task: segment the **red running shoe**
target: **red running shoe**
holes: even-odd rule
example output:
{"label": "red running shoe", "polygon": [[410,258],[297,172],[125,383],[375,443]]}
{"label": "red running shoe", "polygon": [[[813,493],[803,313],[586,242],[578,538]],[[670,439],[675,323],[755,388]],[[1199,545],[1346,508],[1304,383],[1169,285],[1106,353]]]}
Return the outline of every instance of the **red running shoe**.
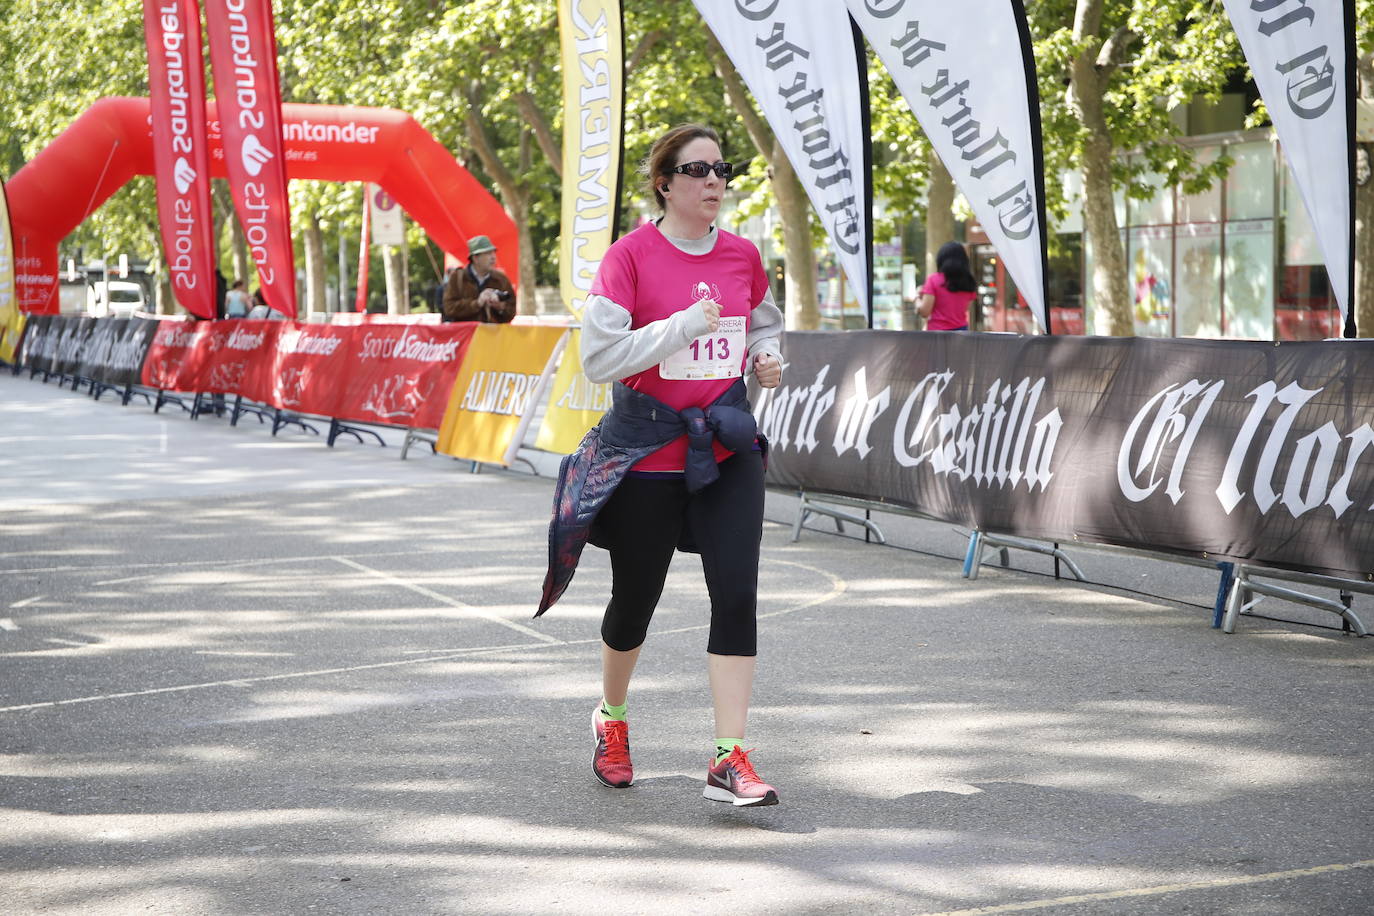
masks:
{"label": "red running shoe", "polygon": [[629,787],[633,781],[633,769],[629,752],[628,725],[623,721],[604,719],[599,703],[593,714],[592,723],[595,746],[592,771],[603,785],[613,788]]}
{"label": "red running shoe", "polygon": [[746,751],[736,746],[730,754],[708,768],[704,797],[713,800],[731,803],[735,806],[765,806],[778,804],[779,799],[776,789],[759,778],[747,756],[752,750]]}

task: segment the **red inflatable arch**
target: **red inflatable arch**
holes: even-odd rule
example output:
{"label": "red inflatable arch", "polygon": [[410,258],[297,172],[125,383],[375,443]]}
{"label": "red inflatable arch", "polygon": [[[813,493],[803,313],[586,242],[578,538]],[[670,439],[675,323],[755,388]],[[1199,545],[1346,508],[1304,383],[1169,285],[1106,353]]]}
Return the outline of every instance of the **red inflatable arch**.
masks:
{"label": "red inflatable arch", "polygon": [[[282,106],[288,176],[292,178],[377,183],[446,251],[465,258],[468,237],[485,233],[501,251],[502,264],[514,284],[519,279],[517,228],[500,204],[411,115],[395,109],[286,103]],[[19,306],[26,312],[57,313],[58,243],[133,176],[153,174],[149,100],[145,98],[111,97],[96,102],[36,157],[17,172],[6,186],[13,229]],[[211,172],[216,178],[226,176],[215,102],[206,102],[212,159]]]}

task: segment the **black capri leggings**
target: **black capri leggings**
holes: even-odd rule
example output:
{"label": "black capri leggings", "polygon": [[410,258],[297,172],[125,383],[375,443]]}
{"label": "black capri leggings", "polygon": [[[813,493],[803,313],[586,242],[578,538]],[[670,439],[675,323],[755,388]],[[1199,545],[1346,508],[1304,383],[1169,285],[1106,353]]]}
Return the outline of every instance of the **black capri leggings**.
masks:
{"label": "black capri leggings", "polygon": [[764,497],[762,454],[753,450],[733,455],[720,464],[720,479],[695,494],[688,494],[682,478],[664,479],[627,476],[598,514],[596,524],[610,553],[613,577],[612,595],[602,622],[602,638],[613,650],[628,651],[641,646],[664,585],[666,575],[684,525],[700,553],[711,605],[710,631],[707,652],[719,655],[755,656],[757,579]]}

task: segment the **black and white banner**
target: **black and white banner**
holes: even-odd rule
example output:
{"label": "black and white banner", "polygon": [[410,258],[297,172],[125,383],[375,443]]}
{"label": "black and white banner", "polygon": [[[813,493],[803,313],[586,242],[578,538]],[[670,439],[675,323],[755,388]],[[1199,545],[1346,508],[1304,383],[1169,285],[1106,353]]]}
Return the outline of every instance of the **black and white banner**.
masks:
{"label": "black and white banner", "polygon": [[967,0],[959,4],[921,2],[917,0],[846,0],[851,14],[892,76],[940,158],[969,203],[1043,331],[1049,332],[1042,143],[1036,70],[1022,0]]}
{"label": "black and white banner", "polygon": [[829,0],[693,0],[755,98],[806,191],[830,239],[856,297],[871,318],[871,146],[868,119],[867,68],[861,41],[843,4]]}
{"label": "black and white banner", "polygon": [[57,331],[57,338],[52,360],[51,373],[74,376],[79,374],[83,353],[88,340],[96,327],[98,319],[90,317],[63,318],[52,325]]}
{"label": "black and white banner", "polygon": [[137,318],[109,318],[101,319],[46,315],[30,317],[24,337],[20,365],[35,372],[80,376],[108,385],[125,386],[140,383],[143,363],[159,324],[156,320]]}
{"label": "black and white banner", "polygon": [[41,371],[49,373],[52,369],[53,357],[56,351],[56,340],[57,334],[53,327],[59,327],[66,320],[57,316],[32,314],[28,316],[16,361],[19,366],[31,370],[31,374]]}
{"label": "black and white banner", "polygon": [[845,333],[789,332],[784,337],[784,386],[752,395],[761,429],[771,441],[769,484],[893,503],[969,527],[1048,540],[1094,542],[1365,578],[1374,574],[1374,427],[1374,341],[1287,343],[1087,337],[1036,337],[866,331]]}
{"label": "black and white banner", "polygon": [[1356,336],[1351,309],[1354,285],[1354,138],[1355,0],[1225,0],[1225,5],[1270,116],[1314,228],[1348,337]]}

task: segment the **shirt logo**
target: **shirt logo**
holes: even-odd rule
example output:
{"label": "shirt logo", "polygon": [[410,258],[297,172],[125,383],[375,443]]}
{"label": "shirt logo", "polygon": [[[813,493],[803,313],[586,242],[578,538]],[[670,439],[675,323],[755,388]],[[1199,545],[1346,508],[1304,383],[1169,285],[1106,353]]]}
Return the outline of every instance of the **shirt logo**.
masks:
{"label": "shirt logo", "polygon": [[692,292],[692,299],[693,303],[706,300],[710,300],[719,302],[721,297],[720,291],[715,284],[703,281],[699,281],[693,285]]}

